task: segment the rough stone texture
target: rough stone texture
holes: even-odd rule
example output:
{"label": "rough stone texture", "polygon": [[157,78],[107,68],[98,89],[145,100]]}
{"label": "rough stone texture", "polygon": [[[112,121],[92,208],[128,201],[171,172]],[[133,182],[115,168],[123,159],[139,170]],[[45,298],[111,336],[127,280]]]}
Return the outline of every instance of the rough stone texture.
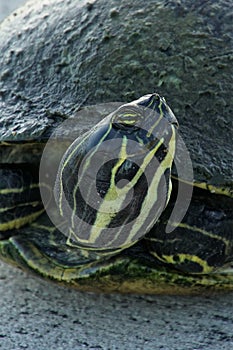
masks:
{"label": "rough stone texture", "polygon": [[[33,278],[0,262],[0,349],[7,350],[20,349],[39,350],[48,349],[53,350],[96,349],[113,350],[117,349],[148,350],[201,350],[228,350],[233,348],[233,294],[204,297],[129,296],[119,295],[103,295],[85,294],[61,288]],[[0,0],[0,4],[2,9],[6,0]]]}

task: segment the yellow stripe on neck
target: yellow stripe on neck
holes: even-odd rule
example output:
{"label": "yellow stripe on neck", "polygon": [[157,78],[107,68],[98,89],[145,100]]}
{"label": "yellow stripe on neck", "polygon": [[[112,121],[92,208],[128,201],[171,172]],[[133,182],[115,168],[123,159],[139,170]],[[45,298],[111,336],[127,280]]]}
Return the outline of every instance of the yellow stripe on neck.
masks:
{"label": "yellow stripe on neck", "polygon": [[33,213],[24,217],[18,218],[4,223],[0,224],[0,231],[5,231],[14,229],[18,229],[23,226],[32,222],[45,211],[42,208],[40,211]]}

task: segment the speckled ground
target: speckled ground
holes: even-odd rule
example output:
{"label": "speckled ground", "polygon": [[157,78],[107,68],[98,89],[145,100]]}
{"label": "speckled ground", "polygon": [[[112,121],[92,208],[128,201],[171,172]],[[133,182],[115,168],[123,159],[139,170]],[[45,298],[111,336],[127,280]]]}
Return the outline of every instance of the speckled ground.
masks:
{"label": "speckled ground", "polygon": [[[147,350],[151,349],[170,350],[228,350],[233,348],[233,294],[201,297],[143,296],[109,295],[84,294],[73,290],[64,289],[33,278],[0,262],[0,349],[8,350],[27,349],[45,350],[76,349],[107,349],[111,350],[118,349]],[[0,0],[0,21],[17,6],[25,1]]]}
{"label": "speckled ground", "polygon": [[0,349],[8,350],[23,349],[53,350],[68,349],[110,349],[132,349],[189,350],[200,349],[211,350],[229,350],[233,348],[233,295],[222,295],[207,297],[140,296],[84,294],[73,290],[64,289],[31,277],[1,263],[0,268],[0,293],[1,297],[0,308],[1,312],[0,325]]}

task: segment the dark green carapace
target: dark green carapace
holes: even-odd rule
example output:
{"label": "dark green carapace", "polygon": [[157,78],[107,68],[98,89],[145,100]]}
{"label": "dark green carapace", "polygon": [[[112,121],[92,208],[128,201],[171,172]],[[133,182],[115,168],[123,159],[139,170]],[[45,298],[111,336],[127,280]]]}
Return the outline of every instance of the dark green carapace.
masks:
{"label": "dark green carapace", "polygon": [[[233,154],[232,48],[233,44],[232,23],[232,5],[224,0],[212,2],[194,1],[151,1],[146,4],[142,0],[116,1],[43,0],[37,6],[33,1],[0,24],[0,259],[48,280],[86,291],[145,293],[195,293],[233,290]],[[55,194],[61,225],[55,225],[46,212],[40,193],[39,167],[44,148],[50,136],[65,120],[71,120],[70,127],[63,131],[63,135],[76,134],[78,139],[66,150],[54,179],[55,187],[48,190]],[[177,167],[173,160],[177,153],[176,137],[179,131],[191,157],[195,180],[186,184],[193,187],[193,196],[189,207],[181,223],[171,233],[165,230],[176,202],[179,184],[186,179],[177,179]],[[92,158],[107,140],[118,142],[117,156],[102,167],[97,175],[96,189],[102,204],[97,205],[94,211],[88,211],[79,194],[79,166],[84,158],[83,177],[90,202],[94,199],[91,181],[93,173]],[[139,106],[128,102],[155,91],[159,93],[151,103],[145,100],[146,114],[156,110],[156,119],[138,130]],[[117,203],[120,215],[100,214],[120,192],[122,199]],[[87,239],[86,231],[79,229],[75,218],[79,215],[89,224],[98,226]],[[153,157],[159,161],[149,182],[139,170],[148,168]],[[119,237],[108,246],[103,235],[105,228],[115,228]],[[130,203],[130,210],[122,209],[127,196],[127,190],[133,189],[136,200]],[[99,104],[117,101],[124,105],[123,109],[103,107],[99,108]],[[140,215],[144,207],[156,213],[148,222],[148,214]],[[165,96],[179,122],[179,130],[174,116],[167,104],[160,96]],[[168,124],[159,131],[160,120],[167,117]],[[134,154],[129,148],[130,142],[137,142]],[[124,229],[124,222],[130,223],[129,229]],[[110,142],[105,154],[112,151]],[[71,214],[64,204],[67,199]],[[160,137],[152,136],[155,130]],[[98,157],[99,163],[105,158]]]}

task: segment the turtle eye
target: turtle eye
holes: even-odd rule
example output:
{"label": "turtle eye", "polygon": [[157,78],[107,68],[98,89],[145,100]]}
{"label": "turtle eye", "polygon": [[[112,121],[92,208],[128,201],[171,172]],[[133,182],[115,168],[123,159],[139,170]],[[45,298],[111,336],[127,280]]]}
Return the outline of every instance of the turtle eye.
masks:
{"label": "turtle eye", "polygon": [[132,109],[130,109],[120,108],[115,114],[113,117],[112,122],[113,127],[124,130],[128,130],[130,131],[135,130],[139,128],[141,123],[142,117],[138,110],[137,111]]}

